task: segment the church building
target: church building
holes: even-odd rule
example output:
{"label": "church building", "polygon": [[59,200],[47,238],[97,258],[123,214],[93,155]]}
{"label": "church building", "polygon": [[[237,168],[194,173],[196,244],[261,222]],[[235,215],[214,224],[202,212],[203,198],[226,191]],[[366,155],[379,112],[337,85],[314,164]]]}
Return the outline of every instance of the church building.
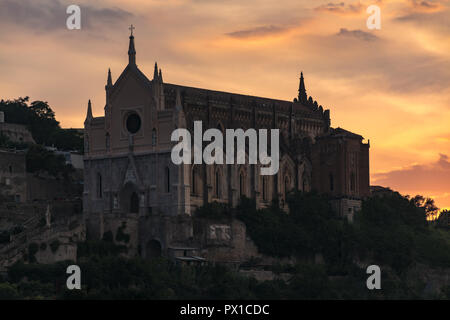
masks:
{"label": "church building", "polygon": [[[359,209],[363,198],[369,195],[369,143],[363,143],[363,137],[340,128],[331,128],[330,123],[330,111],[325,109],[306,94],[305,79],[301,73],[298,94],[293,102],[190,87],[164,82],[162,72],[155,63],[153,76],[151,80],[139,69],[136,60],[135,40],[132,31],[129,39],[128,64],[114,83],[109,70],[105,87],[106,101],[103,115],[94,117],[89,100],[84,130],[84,187],[83,204],[89,236],[100,238],[110,231],[116,239],[120,228],[126,227],[137,252],[144,256],[158,255],[175,246],[187,246],[193,234],[191,217],[197,208],[207,203],[216,201],[234,207],[243,196],[255,199],[259,208],[267,206],[276,198],[284,208],[287,194],[293,190],[308,191],[314,190],[331,195],[337,214],[351,219],[355,211]],[[176,142],[171,142],[171,133],[178,128],[187,128],[193,137],[194,121],[202,121],[203,130],[214,128],[221,130],[224,135],[226,129],[280,129],[280,160],[278,173],[272,176],[261,176],[259,164],[227,165],[186,164],[176,165],[171,161],[171,151]]]}

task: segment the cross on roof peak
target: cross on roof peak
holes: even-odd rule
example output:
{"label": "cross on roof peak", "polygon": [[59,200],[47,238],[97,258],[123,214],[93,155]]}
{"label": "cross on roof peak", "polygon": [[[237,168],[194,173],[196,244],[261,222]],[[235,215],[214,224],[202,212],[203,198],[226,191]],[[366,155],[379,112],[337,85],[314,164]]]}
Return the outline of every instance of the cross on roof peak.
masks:
{"label": "cross on roof peak", "polygon": [[131,23],[131,27],[130,25],[129,29],[131,32],[131,36],[133,36],[133,31],[135,28]]}

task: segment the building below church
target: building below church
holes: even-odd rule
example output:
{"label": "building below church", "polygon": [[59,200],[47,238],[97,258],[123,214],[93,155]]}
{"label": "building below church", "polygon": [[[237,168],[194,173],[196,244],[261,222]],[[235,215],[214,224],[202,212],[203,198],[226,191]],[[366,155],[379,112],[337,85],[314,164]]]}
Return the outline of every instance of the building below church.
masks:
{"label": "building below church", "polygon": [[27,199],[27,184],[26,161],[26,152],[22,151],[8,150],[4,150],[0,149],[0,203],[7,202],[25,202]]}
{"label": "building below church", "polygon": [[[363,143],[363,137],[340,128],[330,128],[330,111],[326,110],[306,94],[304,78],[301,74],[298,95],[292,102],[183,86],[164,82],[161,69],[155,64],[153,79],[149,79],[137,67],[134,35],[129,37],[128,64],[114,84],[109,70],[106,85],[106,102],[103,116],[93,117],[90,100],[85,122],[84,189],[84,212],[86,217],[88,237],[101,238],[110,231],[116,240],[125,228],[130,235],[130,248],[145,257],[150,257],[179,248],[192,246],[195,237],[191,217],[196,208],[213,201],[236,206],[243,195],[255,199],[258,207],[266,207],[276,198],[284,208],[286,196],[292,190],[309,191],[313,190],[333,196],[333,204],[339,215],[351,218],[355,210],[360,209],[361,199],[369,195],[369,143]],[[260,176],[260,164],[226,165],[187,164],[175,165],[171,160],[171,151],[176,142],[171,142],[171,133],[178,128],[187,128],[193,137],[193,121],[202,121],[203,131],[214,127],[225,133],[225,129],[280,129],[280,160],[278,173],[272,176]],[[217,230],[228,230],[220,225]]]}

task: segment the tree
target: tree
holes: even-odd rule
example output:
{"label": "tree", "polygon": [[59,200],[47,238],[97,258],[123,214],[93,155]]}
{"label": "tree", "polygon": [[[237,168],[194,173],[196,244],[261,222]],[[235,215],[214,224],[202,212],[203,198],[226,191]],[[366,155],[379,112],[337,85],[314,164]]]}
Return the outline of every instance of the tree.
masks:
{"label": "tree", "polygon": [[59,155],[55,155],[54,152],[46,150],[45,148],[39,145],[32,145],[28,150],[26,156],[26,162],[27,172],[38,173],[44,171],[55,177],[61,176],[67,179],[72,171],[73,173],[73,167],[70,165],[66,165],[64,156]]}
{"label": "tree", "polygon": [[417,195],[410,200],[413,205],[417,207],[422,208],[425,210],[426,217],[429,218],[436,217],[438,212],[439,212],[439,208],[435,205],[434,199],[428,198],[426,198],[420,195]]}
{"label": "tree", "polygon": [[59,125],[59,122],[56,121],[54,112],[49,106],[47,102],[39,101],[33,101],[29,107],[30,109],[39,119],[44,120],[53,121],[57,124]]}
{"label": "tree", "polygon": [[[69,129],[62,129],[55,117],[55,113],[46,101],[34,101],[29,104],[29,97],[21,98],[13,100],[0,100],[0,111],[4,112],[6,122],[26,125],[30,131],[36,143],[41,145],[54,146],[61,150],[70,150],[82,152],[83,148],[83,136],[77,130]],[[0,142],[3,146],[7,146],[3,138]]]}

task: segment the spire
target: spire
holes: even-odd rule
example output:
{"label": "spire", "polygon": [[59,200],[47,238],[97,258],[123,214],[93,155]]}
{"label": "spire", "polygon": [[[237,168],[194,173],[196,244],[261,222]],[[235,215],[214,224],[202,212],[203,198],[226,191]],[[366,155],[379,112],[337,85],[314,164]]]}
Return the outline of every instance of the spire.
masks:
{"label": "spire", "polygon": [[91,104],[91,100],[88,101],[88,106],[86,118],[85,123],[93,119],[92,110]]}
{"label": "spire", "polygon": [[298,93],[299,91],[298,98],[299,102],[304,103],[308,102],[307,101],[307,96],[304,81],[303,74],[301,71],[301,74],[299,88]]}
{"label": "spire", "polygon": [[108,71],[107,86],[110,87],[112,86],[112,84],[111,71],[109,67]]}
{"label": "spire", "polygon": [[154,80],[158,80],[159,78],[158,73],[158,69],[157,62],[155,62],[154,71],[153,81]]}
{"label": "spire", "polygon": [[159,71],[159,80],[162,84],[163,81],[162,76],[162,72],[160,68]]}
{"label": "spire", "polygon": [[131,25],[129,29],[130,29],[131,33],[129,39],[130,39],[129,46],[128,54],[129,56],[129,65],[136,65],[136,54],[134,42],[133,30],[135,29],[133,25]]}

